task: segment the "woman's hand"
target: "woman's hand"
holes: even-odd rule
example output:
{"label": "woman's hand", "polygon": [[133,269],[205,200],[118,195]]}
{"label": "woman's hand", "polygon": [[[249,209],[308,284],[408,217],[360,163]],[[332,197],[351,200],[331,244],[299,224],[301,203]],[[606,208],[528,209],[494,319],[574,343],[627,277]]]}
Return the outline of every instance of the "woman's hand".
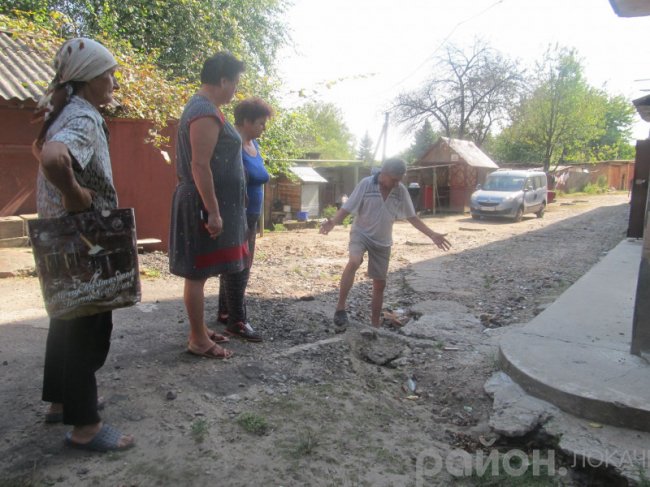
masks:
{"label": "woman's hand", "polygon": [[75,191],[63,194],[62,195],[62,204],[67,211],[73,213],[85,211],[91,208],[93,199],[95,192],[87,188],[77,185]]}
{"label": "woman's hand", "polygon": [[79,212],[87,210],[91,207],[93,199],[95,193],[91,190],[80,185],[76,179],[74,173],[72,166],[72,157],[66,145],[60,142],[46,142],[39,154],[35,146],[33,146],[34,155],[39,158],[42,171],[45,177],[58,189],[62,196],[62,203],[65,209],[70,212]]}
{"label": "woman's hand", "polygon": [[215,239],[220,235],[223,229],[223,222],[221,217],[219,213],[210,213],[208,216],[208,221],[204,225],[210,236],[210,238]]}

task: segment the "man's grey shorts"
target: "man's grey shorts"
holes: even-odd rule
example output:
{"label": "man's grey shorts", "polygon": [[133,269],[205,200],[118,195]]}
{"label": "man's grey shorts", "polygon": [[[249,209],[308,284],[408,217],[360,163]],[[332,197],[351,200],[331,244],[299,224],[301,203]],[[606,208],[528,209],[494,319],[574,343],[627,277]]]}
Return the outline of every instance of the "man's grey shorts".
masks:
{"label": "man's grey shorts", "polygon": [[381,246],[374,244],[365,236],[355,231],[350,231],[349,252],[351,256],[360,256],[363,260],[363,255],[368,251],[368,275],[371,279],[386,280],[387,276],[391,250],[391,246]]}

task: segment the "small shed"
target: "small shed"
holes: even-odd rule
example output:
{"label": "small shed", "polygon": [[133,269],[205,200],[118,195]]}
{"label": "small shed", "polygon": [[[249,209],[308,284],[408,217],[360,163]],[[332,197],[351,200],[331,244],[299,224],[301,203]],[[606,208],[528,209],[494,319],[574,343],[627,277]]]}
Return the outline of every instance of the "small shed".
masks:
{"label": "small shed", "polygon": [[308,217],[318,217],[320,213],[319,196],[319,188],[321,184],[327,183],[327,180],[320,175],[311,167],[293,167],[289,169],[300,181],[300,212],[306,212]]}
{"label": "small shed", "polygon": [[[269,183],[266,199],[269,204],[264,206],[276,213],[281,208],[285,216],[296,219],[299,212],[306,213],[308,218],[317,218],[320,214],[319,191],[321,185],[327,183],[326,179],[316,172],[312,167],[294,166],[289,169],[295,179],[284,176],[280,176]],[[268,221],[273,222],[274,216],[270,213]]]}
{"label": "small shed", "polygon": [[313,161],[313,167],[323,178],[327,180],[327,184],[321,185],[320,200],[320,204],[321,208],[332,206],[340,207],[343,199],[350,195],[360,180],[371,174],[371,168],[370,164],[364,161],[356,160],[330,161],[319,161]]}
{"label": "small shed", "polygon": [[439,211],[464,212],[468,209],[471,195],[477,185],[484,183],[486,175],[500,167],[494,162],[471,141],[450,138],[440,137],[414,165],[408,168],[406,182],[410,185],[417,183],[421,191],[415,203],[416,209],[435,212]]}

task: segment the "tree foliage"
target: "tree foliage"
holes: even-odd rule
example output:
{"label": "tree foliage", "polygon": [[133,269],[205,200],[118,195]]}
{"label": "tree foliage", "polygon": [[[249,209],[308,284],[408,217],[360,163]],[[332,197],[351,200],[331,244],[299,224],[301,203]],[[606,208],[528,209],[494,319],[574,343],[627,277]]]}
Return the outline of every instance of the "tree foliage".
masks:
{"label": "tree foliage", "polygon": [[0,13],[10,14],[16,10],[28,11],[36,22],[51,12],[59,11],[70,21],[62,29],[61,35],[66,37],[79,36],[127,40],[136,51],[150,54],[155,60],[156,65],[170,72],[174,76],[196,80],[203,60],[216,51],[227,49],[246,61],[253,71],[268,75],[273,73],[274,61],[277,50],[288,39],[282,17],[287,5],[285,0],[48,0],[4,0],[0,6]]}
{"label": "tree foliage", "polygon": [[528,96],[524,97],[516,112],[515,121],[500,134],[495,143],[495,156],[503,161],[541,162],[547,172],[551,166],[561,163],[583,162],[624,157],[630,153],[628,141],[634,108],[621,97],[610,97],[603,91],[590,87],[583,75],[583,68],[575,50],[557,46],[548,49],[538,66],[536,76],[530,83],[533,88]]}
{"label": "tree foliage", "polygon": [[[186,62],[170,66],[175,71],[165,70],[162,54],[163,48],[147,49],[137,37],[121,37],[115,32],[118,25],[109,19],[94,19],[88,15],[97,4],[108,10],[111,2],[85,2],[75,1],[55,2],[44,0],[5,1],[0,7],[0,11],[11,12],[11,16],[0,14],[0,28],[14,32],[38,51],[51,58],[65,39],[75,35],[89,35],[106,45],[119,62],[118,80],[121,88],[114,94],[119,107],[108,110],[108,115],[124,118],[147,119],[153,122],[150,140],[159,146],[167,142],[159,133],[169,121],[178,118],[186,102],[198,87],[198,83],[174,76],[174,72],[185,73],[192,69],[194,79],[201,70],[194,64],[203,62],[203,54],[195,55]],[[269,163],[271,173],[286,172],[287,164],[281,161],[303,154],[297,143],[312,126],[305,116],[275,108],[277,116],[270,122],[262,150]],[[274,105],[274,93],[277,81],[267,74],[272,71],[272,50],[269,46],[266,53],[256,54],[259,58],[258,63],[267,65],[268,69],[260,74],[250,63],[238,89],[237,100],[253,95],[262,97]],[[252,48],[258,42],[267,42],[257,38],[268,26],[257,25],[256,33],[240,32],[241,40],[230,40]],[[180,21],[171,21],[186,38],[184,42],[194,42],[194,30],[181,14]],[[189,0],[170,2],[149,2],[159,13],[161,6],[171,9],[185,5],[189,7],[199,2]],[[255,18],[255,11],[266,5],[281,5],[281,1],[258,1],[247,20]],[[137,2],[116,3],[116,9],[136,8]],[[183,50],[174,45],[174,49],[165,51],[167,56],[182,56]],[[231,12],[237,5],[241,10],[246,2],[227,2]],[[217,50],[221,45],[216,41],[204,46],[206,53],[209,46]],[[58,10],[46,11],[54,4],[67,12],[67,15]],[[44,79],[39,81],[44,88],[51,81]],[[28,12],[18,11],[14,8],[35,9]],[[223,109],[228,115],[233,107],[229,106]],[[162,31],[153,28],[163,39]],[[277,28],[278,34],[285,31],[281,28]],[[93,35],[93,29],[102,31]],[[172,27],[163,25],[162,30]],[[132,28],[137,35],[138,29]]]}
{"label": "tree foliage", "polygon": [[361,139],[357,154],[357,158],[365,162],[370,163],[374,162],[374,143],[372,139],[366,131],[365,136]]}
{"label": "tree foliage", "polygon": [[[125,118],[144,119],[153,121],[152,139],[162,143],[158,130],[164,128],[171,119],[178,118],[183,107],[195,87],[186,83],[172,80],[162,71],[156,67],[151,56],[133,50],[128,43],[108,38],[97,37],[114,55],[119,64],[119,70],[116,74],[120,87],[115,93],[115,99],[120,105],[106,110],[109,115]],[[35,51],[52,57],[64,40],[59,34],[65,19],[54,13],[46,17],[38,24],[25,17],[10,17],[0,14],[0,28],[16,33],[20,36],[21,41],[33,47]],[[38,80],[42,86],[46,87],[51,79]]]}
{"label": "tree foliage", "polygon": [[354,138],[344,122],[341,110],[332,103],[325,103],[309,102],[296,111],[310,121],[311,130],[302,132],[298,139],[298,146],[304,154],[311,153],[319,154],[321,159],[354,159]]}
{"label": "tree foliage", "polygon": [[439,136],[434,131],[431,124],[428,119],[423,122],[421,127],[415,131],[413,143],[411,145],[406,151],[403,156],[409,163],[415,162],[423,156],[424,156],[430,147],[435,143]]}
{"label": "tree foliage", "polygon": [[414,127],[428,119],[435,120],[437,127],[445,136],[462,139],[470,139],[480,146],[491,131],[507,120],[511,108],[518,98],[521,88],[522,75],[516,63],[505,58],[496,51],[480,41],[476,41],[469,53],[451,45],[447,47],[445,54],[436,59],[431,77],[419,90],[400,94],[393,105],[399,123]]}
{"label": "tree foliage", "polygon": [[291,164],[289,160],[304,157],[305,152],[300,142],[310,136],[313,131],[312,121],[307,118],[303,113],[296,111],[288,111],[275,107],[276,114],[267,125],[267,129],[263,134],[260,140],[260,152],[266,163],[270,173],[274,176],[280,174],[287,174]]}
{"label": "tree foliage", "polygon": [[590,150],[592,157],[596,160],[615,160],[619,159],[624,160],[634,159],[635,155],[635,147],[628,142],[632,136],[632,125],[634,120],[635,112],[633,104],[624,97],[620,95],[610,96],[603,92],[602,99],[605,104],[605,130],[602,136],[596,141],[592,141]]}

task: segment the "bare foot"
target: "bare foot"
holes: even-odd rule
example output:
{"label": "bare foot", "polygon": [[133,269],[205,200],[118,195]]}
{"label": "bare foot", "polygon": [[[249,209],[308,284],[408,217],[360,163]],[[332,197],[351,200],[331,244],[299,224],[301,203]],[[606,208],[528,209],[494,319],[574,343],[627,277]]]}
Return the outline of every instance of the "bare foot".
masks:
{"label": "bare foot", "polygon": [[46,413],[47,414],[59,414],[63,412],[63,404],[61,403],[51,403]]}

